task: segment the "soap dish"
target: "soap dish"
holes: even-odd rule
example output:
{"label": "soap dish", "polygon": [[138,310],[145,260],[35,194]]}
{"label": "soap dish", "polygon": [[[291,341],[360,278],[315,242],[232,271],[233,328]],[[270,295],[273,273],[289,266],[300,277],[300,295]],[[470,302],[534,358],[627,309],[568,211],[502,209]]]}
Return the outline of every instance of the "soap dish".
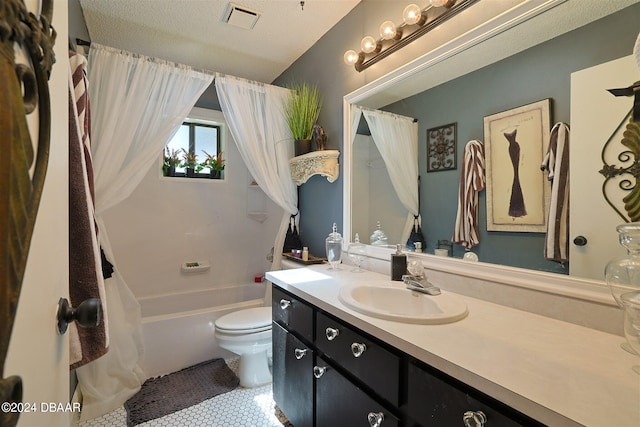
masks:
{"label": "soap dish", "polygon": [[181,267],[181,271],[185,273],[193,273],[206,271],[210,269],[210,263],[207,261],[191,261],[182,263]]}

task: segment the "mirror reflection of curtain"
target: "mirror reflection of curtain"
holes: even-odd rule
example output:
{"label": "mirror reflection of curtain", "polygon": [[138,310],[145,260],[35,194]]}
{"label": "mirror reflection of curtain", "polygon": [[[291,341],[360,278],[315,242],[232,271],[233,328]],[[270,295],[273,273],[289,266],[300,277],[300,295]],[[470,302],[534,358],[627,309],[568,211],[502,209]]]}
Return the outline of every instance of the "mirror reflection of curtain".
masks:
{"label": "mirror reflection of curtain", "polygon": [[419,216],[418,171],[418,123],[412,118],[377,110],[370,110],[354,105],[352,116],[352,136],[355,136],[355,130],[360,119],[360,114],[363,114],[371,132],[375,144],[383,159],[392,184],[400,201],[408,211],[407,219],[401,237],[401,242],[406,242],[410,234],[414,221],[414,216]]}
{"label": "mirror reflection of curtain", "polygon": [[102,46],[92,43],[89,57],[89,92],[92,114],[92,152],[95,186],[95,213],[99,231],[100,244],[109,260],[115,267],[113,276],[105,281],[106,305],[109,321],[109,350],[104,356],[76,370],[83,397],[82,420],[93,418],[116,409],[137,392],[146,378],[141,367],[143,350],[140,306],[117,268],[102,215],[108,209],[120,203],[130,195],[157,160],[166,143],[176,131],[202,93],[212,82],[214,76],[193,70],[186,66]]}
{"label": "mirror reflection of curtain", "polygon": [[[216,74],[216,88],[222,110],[234,140],[245,163],[251,174],[265,194],[285,210],[274,245],[273,269],[279,269],[286,230],[290,223],[290,216],[297,214],[297,188],[291,177],[289,164],[289,160],[293,155],[293,137],[285,119],[283,107],[289,96],[290,90],[279,87],[246,80],[235,77]],[[267,286],[266,302],[270,304],[271,297],[270,292],[271,287]]]}

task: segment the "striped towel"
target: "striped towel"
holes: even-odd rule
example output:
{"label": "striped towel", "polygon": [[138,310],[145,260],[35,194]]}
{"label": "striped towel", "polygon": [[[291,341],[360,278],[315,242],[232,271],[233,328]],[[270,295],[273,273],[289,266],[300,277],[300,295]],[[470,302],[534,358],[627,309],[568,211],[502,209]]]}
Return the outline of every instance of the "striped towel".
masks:
{"label": "striped towel", "polygon": [[70,77],[69,86],[69,293],[71,305],[76,307],[85,300],[91,298],[99,298],[102,303],[102,318],[99,326],[86,329],[77,327],[76,322],[69,324],[69,356],[70,368],[74,369],[94,360],[107,352],[108,344],[108,334],[106,318],[105,293],[100,250],[98,244],[97,229],[94,219],[94,186],[90,144],[90,113],[85,69],[87,60],[80,55],[70,51],[69,56]]}
{"label": "striped towel", "polygon": [[457,214],[452,242],[460,245],[467,249],[469,249],[479,244],[478,219],[478,193],[485,188],[485,170],[484,146],[482,142],[477,140],[470,140],[465,147],[460,182]]}
{"label": "striped towel", "polygon": [[549,139],[548,150],[541,166],[542,171],[548,170],[548,179],[552,182],[551,197],[548,219],[547,232],[545,240],[544,257],[549,260],[560,262],[565,262],[569,260],[569,140],[570,130],[569,125],[562,123],[557,123],[552,128]]}

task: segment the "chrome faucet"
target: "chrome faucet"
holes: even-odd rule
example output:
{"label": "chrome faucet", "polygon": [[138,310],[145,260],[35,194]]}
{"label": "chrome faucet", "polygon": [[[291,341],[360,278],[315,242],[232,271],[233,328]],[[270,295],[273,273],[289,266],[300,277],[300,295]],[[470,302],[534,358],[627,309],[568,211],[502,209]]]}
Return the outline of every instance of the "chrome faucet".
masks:
{"label": "chrome faucet", "polygon": [[424,276],[404,275],[402,277],[407,289],[426,294],[434,296],[441,294],[441,289],[428,282]]}

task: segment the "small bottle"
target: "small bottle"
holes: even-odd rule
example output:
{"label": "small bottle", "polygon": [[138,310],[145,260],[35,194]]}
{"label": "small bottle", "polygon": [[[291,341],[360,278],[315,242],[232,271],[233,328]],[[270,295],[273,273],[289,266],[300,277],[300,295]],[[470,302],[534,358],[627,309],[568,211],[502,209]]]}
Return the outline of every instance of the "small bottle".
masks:
{"label": "small bottle", "polygon": [[302,254],[302,260],[304,261],[308,261],[309,254],[308,251],[308,247],[303,247]]}
{"label": "small bottle", "polygon": [[391,280],[398,281],[402,281],[402,275],[406,274],[407,266],[407,256],[402,253],[402,245],[397,243],[396,249],[397,247],[396,253],[391,255]]}

